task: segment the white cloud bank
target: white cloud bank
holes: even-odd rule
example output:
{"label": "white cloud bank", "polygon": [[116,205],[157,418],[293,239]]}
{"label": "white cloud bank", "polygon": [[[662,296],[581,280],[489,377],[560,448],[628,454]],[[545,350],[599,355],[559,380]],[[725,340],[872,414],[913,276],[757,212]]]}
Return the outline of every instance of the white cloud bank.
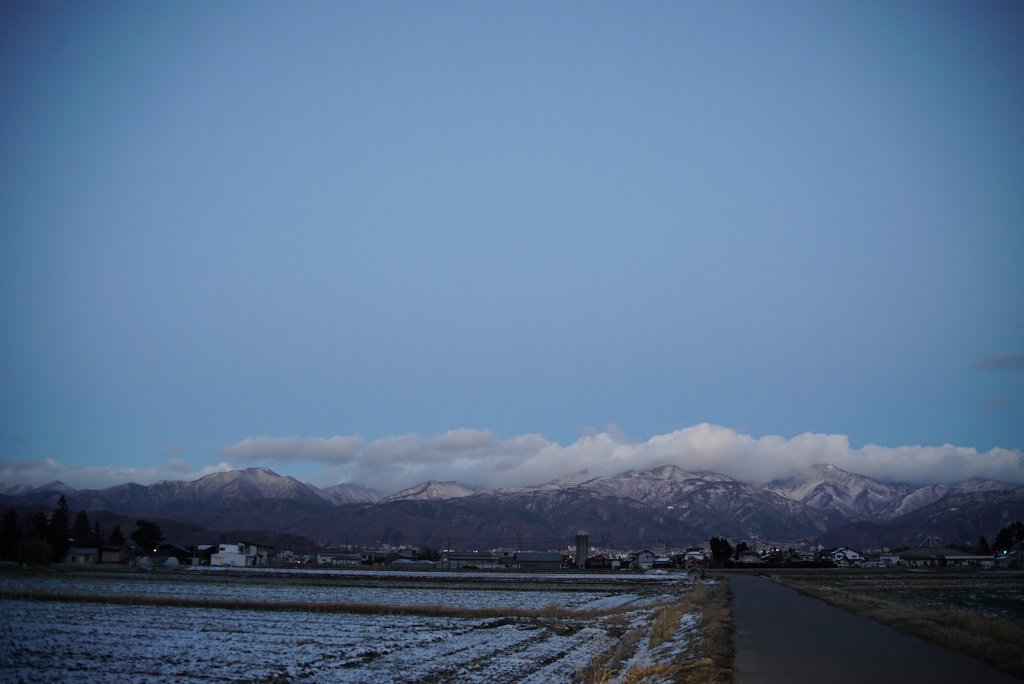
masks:
{"label": "white cloud bank", "polygon": [[470,486],[485,488],[526,486],[556,481],[576,481],[671,463],[691,472],[716,471],[745,481],[763,482],[786,477],[816,463],[831,463],[843,469],[887,482],[936,483],[949,484],[977,476],[1024,484],[1024,451],[995,448],[987,452],[954,445],[886,447],[871,444],[855,450],[844,435],[803,434],[790,439],[777,436],[754,437],[706,423],[641,441],[631,440],[614,427],[586,435],[565,447],[532,433],[501,441],[487,430],[462,429],[427,438],[414,434],[377,439],[365,445],[360,437],[304,438],[251,437],[225,448],[220,456],[231,463],[274,465],[311,460],[326,466],[310,480],[319,487],[350,481],[390,494],[426,480],[455,480]]}
{"label": "white cloud bank", "polygon": [[885,447],[870,444],[855,450],[844,435],[803,434],[789,439],[778,436],[753,437],[727,428],[705,423],[641,441],[629,438],[612,425],[604,432],[592,431],[566,447],[532,433],[501,440],[487,430],[461,429],[426,438],[414,434],[381,438],[367,443],[359,435],[326,437],[250,437],[224,448],[218,455],[219,463],[191,473],[185,460],[176,457],[155,468],[73,466],[46,459],[39,461],[0,461],[0,484],[41,484],[58,479],[76,488],[100,488],[131,481],[146,485],[163,479],[194,479],[210,473],[257,465],[266,466],[285,476],[298,465],[321,464],[323,469],[311,477],[298,477],[322,487],[340,483],[356,483],[390,494],[427,480],[455,480],[479,488],[516,487],[555,482],[572,482],[667,464],[677,465],[690,472],[714,471],[753,483],[786,477],[817,463],[831,463],[847,471],[890,482],[951,484],[974,476],[1024,484],[1024,451],[997,448],[984,452],[954,445]]}

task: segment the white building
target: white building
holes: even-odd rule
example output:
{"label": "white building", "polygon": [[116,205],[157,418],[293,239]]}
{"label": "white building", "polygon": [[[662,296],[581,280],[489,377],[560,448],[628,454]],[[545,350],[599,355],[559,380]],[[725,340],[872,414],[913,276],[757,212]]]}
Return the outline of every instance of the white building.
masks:
{"label": "white building", "polygon": [[323,565],[348,566],[358,566],[362,564],[362,555],[357,552],[355,553],[348,552],[344,553],[317,553],[317,563]]}
{"label": "white building", "polygon": [[830,560],[838,565],[846,565],[859,564],[865,560],[859,553],[851,549],[845,547],[841,547],[832,551],[828,555]]}
{"label": "white building", "polygon": [[97,548],[88,548],[70,547],[62,560],[61,563],[80,564],[91,564],[99,562],[99,552]]}
{"label": "white building", "polygon": [[270,547],[264,547],[247,542],[238,542],[227,544],[220,544],[217,551],[211,555],[210,566],[242,566],[257,567],[269,565]]}
{"label": "white building", "polygon": [[629,563],[631,568],[647,570],[653,568],[656,557],[654,553],[649,550],[645,549],[644,550],[631,554]]}

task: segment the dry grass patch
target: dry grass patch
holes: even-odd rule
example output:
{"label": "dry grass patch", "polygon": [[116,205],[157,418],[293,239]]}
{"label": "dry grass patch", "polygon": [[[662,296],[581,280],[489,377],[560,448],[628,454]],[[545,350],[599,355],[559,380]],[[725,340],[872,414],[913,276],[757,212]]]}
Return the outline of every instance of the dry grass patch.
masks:
{"label": "dry grass patch", "polygon": [[[724,578],[718,577],[717,583],[696,585],[680,599],[662,607],[653,614],[637,620],[612,647],[596,654],[591,662],[577,673],[576,682],[606,682],[620,684],[638,684],[669,682],[684,684],[728,684],[731,680],[732,642],[732,623],[728,603],[728,588]],[[679,635],[680,624],[690,615],[695,615],[696,628]]]}
{"label": "dry grass patch", "polygon": [[573,681],[583,684],[608,683],[616,681],[623,664],[634,655],[646,631],[645,626],[635,626],[624,633],[611,648],[603,650],[599,647],[595,647],[594,655],[591,661],[577,671]]}

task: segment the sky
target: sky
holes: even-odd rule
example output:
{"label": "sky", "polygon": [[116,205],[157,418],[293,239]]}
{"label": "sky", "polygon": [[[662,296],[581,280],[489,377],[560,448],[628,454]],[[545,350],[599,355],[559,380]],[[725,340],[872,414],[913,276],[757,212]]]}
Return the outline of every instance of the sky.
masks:
{"label": "sky", "polygon": [[669,463],[750,479],[777,477],[809,463],[829,462],[879,479],[947,483],[973,476],[1024,483],[1024,7],[1014,2],[378,2],[14,2],[0,5],[0,483],[37,484],[58,479],[78,488],[195,477],[218,470],[260,466],[322,486],[351,481],[389,492],[429,479],[458,480],[472,486],[517,486]]}

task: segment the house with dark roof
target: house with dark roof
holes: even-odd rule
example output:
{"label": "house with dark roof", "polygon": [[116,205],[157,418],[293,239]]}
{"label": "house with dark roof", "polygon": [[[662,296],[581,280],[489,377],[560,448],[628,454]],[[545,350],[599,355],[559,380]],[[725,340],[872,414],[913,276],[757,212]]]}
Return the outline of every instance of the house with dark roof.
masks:
{"label": "house with dark roof", "polygon": [[563,568],[564,564],[564,559],[561,553],[555,552],[518,552],[514,554],[513,566],[525,570],[558,570]]}
{"label": "house with dark roof", "polygon": [[599,555],[591,556],[587,558],[585,567],[588,569],[617,569],[620,564],[620,560],[610,558],[605,555],[601,554]]}
{"label": "house with dark roof", "polygon": [[362,557],[360,553],[356,552],[345,552],[341,553],[317,553],[317,564],[323,565],[342,566],[358,566],[362,564]]}
{"label": "house with dark roof", "polygon": [[656,558],[656,554],[647,549],[645,549],[634,553],[630,555],[629,567],[635,569],[649,569],[653,568]]}
{"label": "house with dark roof", "polygon": [[439,567],[443,569],[493,569],[502,567],[496,554],[483,552],[448,552],[444,554],[439,562]]}
{"label": "house with dark roof", "polygon": [[1021,569],[1024,565],[1024,554],[1021,543],[1018,543],[1013,547],[996,554],[993,560],[993,567],[1009,569]]}
{"label": "house with dark roof", "polygon": [[993,555],[978,555],[947,547],[920,547],[913,549],[909,549],[898,554],[901,563],[913,567],[931,566],[948,567],[991,567],[994,562]]}
{"label": "house with dark roof", "polygon": [[830,551],[826,555],[827,559],[839,566],[859,565],[865,561],[864,557],[856,551],[845,547],[840,547]]}
{"label": "house with dark roof", "polygon": [[99,550],[96,548],[70,547],[60,563],[73,564],[93,564],[99,562]]}
{"label": "house with dark roof", "polygon": [[734,565],[763,565],[765,562],[761,555],[751,550],[745,550],[734,555]]}

